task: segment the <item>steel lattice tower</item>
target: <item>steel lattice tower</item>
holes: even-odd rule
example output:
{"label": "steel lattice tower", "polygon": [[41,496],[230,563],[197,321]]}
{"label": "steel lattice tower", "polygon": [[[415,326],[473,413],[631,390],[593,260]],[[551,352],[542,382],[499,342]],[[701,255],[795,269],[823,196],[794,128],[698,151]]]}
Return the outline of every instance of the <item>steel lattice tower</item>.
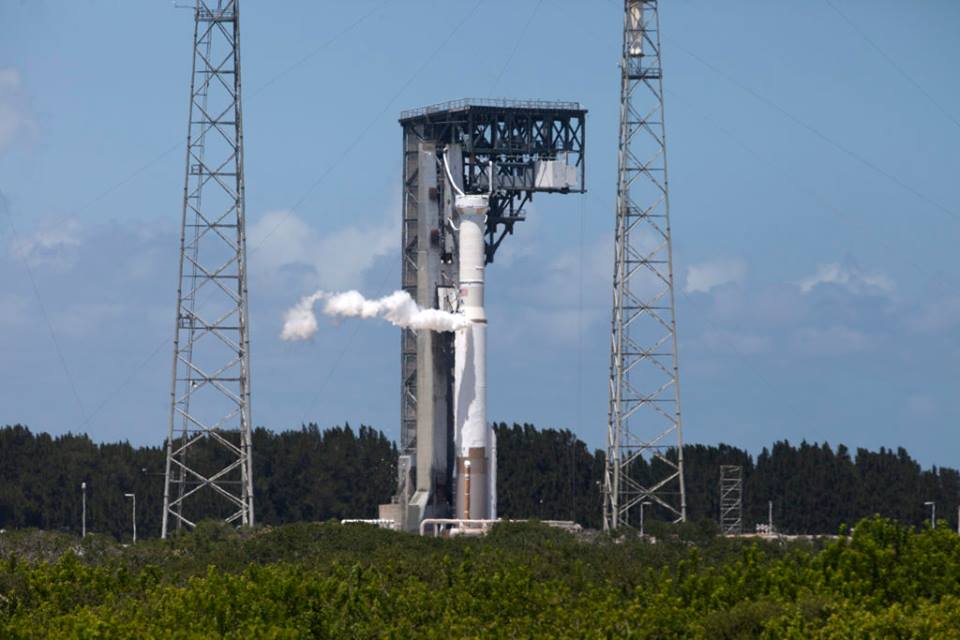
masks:
{"label": "steel lattice tower", "polygon": [[670,226],[658,4],[656,0],[625,0],[621,73],[620,131],[618,155],[619,169],[616,218],[607,457],[604,487],[604,525],[607,530],[631,525],[641,502],[652,502],[659,518],[675,521],[685,520],[686,512],[682,454],[682,438]]}
{"label": "steel lattice tower", "polygon": [[742,504],[743,486],[742,465],[720,465],[720,520],[721,532],[725,535],[742,535]]}
{"label": "steel lattice tower", "polygon": [[199,518],[218,518],[245,525],[254,524],[252,476],[247,293],[238,0],[196,0],[193,59],[180,248],[180,262],[162,525],[163,538],[173,528],[192,527]]}

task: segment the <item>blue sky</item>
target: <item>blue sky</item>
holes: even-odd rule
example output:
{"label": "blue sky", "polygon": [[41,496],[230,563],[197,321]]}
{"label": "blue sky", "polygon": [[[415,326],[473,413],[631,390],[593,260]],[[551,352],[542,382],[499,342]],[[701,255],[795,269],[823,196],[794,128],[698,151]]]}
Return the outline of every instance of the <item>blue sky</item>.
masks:
{"label": "blue sky", "polygon": [[[854,447],[905,446],[925,463],[957,466],[960,280],[953,258],[960,225],[957,171],[960,165],[959,3],[928,0],[905,6],[894,1],[731,2],[673,1],[661,8],[685,436],[688,442],[726,442],[756,450],[778,439],[842,442]],[[284,430],[304,422],[370,424],[397,435],[399,333],[388,325],[326,322],[310,344],[279,341],[283,311],[314,288],[357,288],[371,295],[392,291],[399,281],[400,110],[466,96],[577,100],[589,109],[587,195],[538,197],[488,272],[490,419],[573,429],[593,447],[604,445],[619,77],[620,6],[611,0],[525,0],[268,3],[243,4],[242,31],[254,415],[256,424]],[[0,413],[0,420],[50,432],[87,431],[96,439],[158,444],[165,436],[192,29],[192,13],[165,2],[0,2]]]}

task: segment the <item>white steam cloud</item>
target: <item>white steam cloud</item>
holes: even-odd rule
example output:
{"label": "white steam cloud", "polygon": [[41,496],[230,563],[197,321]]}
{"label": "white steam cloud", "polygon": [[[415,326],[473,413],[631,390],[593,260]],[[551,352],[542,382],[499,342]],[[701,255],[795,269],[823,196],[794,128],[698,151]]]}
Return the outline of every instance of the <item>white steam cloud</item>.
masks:
{"label": "white steam cloud", "polygon": [[318,330],[317,320],[313,309],[317,302],[324,301],[322,312],[328,316],[343,318],[355,317],[364,318],[382,318],[401,328],[423,329],[441,332],[462,329],[469,326],[469,321],[462,315],[435,309],[422,309],[406,291],[397,291],[380,299],[368,300],[356,290],[335,294],[320,291],[302,298],[298,304],[286,312],[281,338],[285,340],[304,340],[313,336]]}

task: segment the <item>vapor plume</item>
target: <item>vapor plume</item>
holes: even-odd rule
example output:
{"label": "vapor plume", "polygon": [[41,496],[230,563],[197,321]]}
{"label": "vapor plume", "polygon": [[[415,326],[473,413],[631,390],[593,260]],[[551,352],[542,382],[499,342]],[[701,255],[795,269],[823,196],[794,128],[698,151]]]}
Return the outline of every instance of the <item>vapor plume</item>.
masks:
{"label": "vapor plume", "polygon": [[322,310],[325,315],[340,318],[381,318],[398,327],[419,330],[423,329],[441,332],[458,330],[469,326],[469,321],[462,315],[435,309],[422,309],[406,291],[397,291],[385,297],[369,300],[356,290],[334,294],[320,291],[302,298],[298,304],[287,311],[281,337],[285,340],[304,340],[313,336],[318,330],[317,318],[314,313],[314,305],[323,300]]}

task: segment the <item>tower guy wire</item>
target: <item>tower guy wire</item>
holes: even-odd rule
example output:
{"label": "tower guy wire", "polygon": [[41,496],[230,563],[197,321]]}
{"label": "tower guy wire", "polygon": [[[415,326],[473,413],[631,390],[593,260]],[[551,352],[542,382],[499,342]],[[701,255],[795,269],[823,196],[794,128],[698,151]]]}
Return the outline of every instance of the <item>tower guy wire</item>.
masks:
{"label": "tower guy wire", "polygon": [[[432,52],[421,67],[388,102],[376,117],[354,140],[345,150],[338,154],[335,161],[297,200],[299,207],[319,184],[323,182],[369,132],[377,120],[385,114],[403,91],[418,77],[427,63],[434,58],[482,4],[479,0],[454,28],[454,33]],[[342,38],[365,22],[390,2],[382,2],[342,29],[295,62],[285,67],[250,93],[249,97],[256,97],[272,84]],[[124,389],[141,370],[150,363],[163,346],[169,343],[169,336],[159,341],[150,354],[133,366],[123,378],[105,395],[95,408],[76,428],[82,430],[115,397]],[[74,214],[82,212],[122,187],[153,166],[179,146],[176,144],[166,149],[83,205],[74,210]],[[249,248],[248,255],[254,254],[285,221],[281,220],[259,243]],[[201,308],[205,300],[197,300],[197,307]],[[332,366],[330,371],[331,375],[337,366]],[[353,342],[351,337],[346,344]]]}
{"label": "tower guy wire", "polygon": [[955,220],[960,220],[960,213],[929,196],[847,145],[827,135],[820,129],[786,109],[776,102],[747,85],[694,52],[680,44],[674,39],[670,44],[684,53],[731,84],[782,115],[823,142],[844,154],[875,173]]}
{"label": "tower guy wire", "polygon": [[824,0],[827,5],[835,12],[873,49],[896,71],[935,107],[941,114],[960,129],[960,121],[951,113],[910,74],[890,55],[882,48],[859,26],[831,0]]}
{"label": "tower guy wire", "polygon": [[9,212],[5,196],[0,191],[0,209],[6,214],[12,237],[14,251],[21,259],[33,292],[56,353],[59,362],[63,370],[84,423],[88,422],[88,416],[78,390],[73,376],[67,364],[63,351],[44,303],[34,274],[29,262],[29,257],[22,253],[23,244],[18,233],[12,216]]}

